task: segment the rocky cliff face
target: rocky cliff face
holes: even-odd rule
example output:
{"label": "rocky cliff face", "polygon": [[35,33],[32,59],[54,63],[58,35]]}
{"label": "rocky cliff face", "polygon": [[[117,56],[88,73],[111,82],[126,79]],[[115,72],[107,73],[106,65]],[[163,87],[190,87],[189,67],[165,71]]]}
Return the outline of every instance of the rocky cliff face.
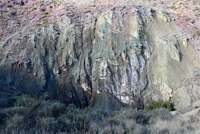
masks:
{"label": "rocky cliff face", "polygon": [[169,14],[149,8],[138,6],[126,6],[122,7],[117,7],[94,14],[89,13],[83,14],[79,18],[73,19],[67,16],[57,17],[59,23],[53,24],[36,31],[30,37],[24,36],[20,39],[16,34],[8,38],[1,44],[0,53],[0,82],[2,87],[11,89],[15,92],[21,92],[31,94],[35,96],[46,96],[61,100],[67,103],[74,103],[82,107],[92,105],[100,92],[106,91],[116,97],[122,102],[135,107],[140,108],[151,99],[156,100],[173,101],[177,110],[184,112],[191,110],[193,105],[200,100],[199,79],[200,72],[198,68],[199,66],[199,58],[197,53],[193,46],[193,40],[179,25]]}

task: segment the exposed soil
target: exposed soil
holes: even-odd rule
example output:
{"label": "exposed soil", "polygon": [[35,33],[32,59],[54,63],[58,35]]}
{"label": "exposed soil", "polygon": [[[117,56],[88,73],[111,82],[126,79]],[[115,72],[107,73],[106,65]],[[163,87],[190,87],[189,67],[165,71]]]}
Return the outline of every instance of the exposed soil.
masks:
{"label": "exposed soil", "polygon": [[[79,17],[83,14],[90,14],[95,17],[99,13],[108,8],[119,6],[132,5],[138,5],[151,7],[158,10],[163,10],[167,12],[172,13],[172,15],[183,28],[185,30],[189,31],[193,33],[198,34],[198,32],[194,33],[195,29],[200,29],[200,2],[194,0],[190,1],[182,0],[183,1],[178,0],[174,1],[175,0],[140,0],[136,1],[130,0],[95,0],[97,1],[92,0],[88,1],[89,0],[62,0],[58,1],[50,0],[17,0],[0,0],[0,41],[1,41],[10,36],[14,34],[19,34],[20,37],[29,35],[27,34],[43,26],[47,26],[52,23],[57,23],[57,17],[65,15],[68,16],[79,25],[80,21]],[[92,17],[89,18],[92,19]]]}

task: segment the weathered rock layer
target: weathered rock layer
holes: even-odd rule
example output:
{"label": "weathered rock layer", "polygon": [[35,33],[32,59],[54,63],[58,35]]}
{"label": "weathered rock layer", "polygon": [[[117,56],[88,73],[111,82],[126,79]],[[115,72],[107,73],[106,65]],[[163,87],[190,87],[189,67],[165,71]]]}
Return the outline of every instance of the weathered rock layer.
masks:
{"label": "weathered rock layer", "polygon": [[67,103],[74,103],[82,107],[89,105],[94,103],[99,93],[103,91],[106,91],[118,98],[122,102],[130,105],[134,107],[141,108],[147,102],[152,99],[157,100],[172,100],[178,110],[185,112],[192,109],[192,105],[198,101],[200,93],[198,85],[189,89],[183,81],[187,79],[191,83],[198,80],[199,72],[198,73],[199,62],[198,55],[193,47],[193,42],[170,15],[160,11],[155,11],[150,8],[135,6],[127,6],[125,7],[118,7],[107,10],[94,16],[90,13],[84,14],[78,20],[74,20],[66,16],[59,17],[59,24],[52,24],[33,33],[31,37],[24,36],[23,39],[19,39],[14,35],[3,42],[0,49],[0,82],[3,87],[7,87],[16,92],[28,93],[37,96],[47,96],[52,98],[59,99]]}

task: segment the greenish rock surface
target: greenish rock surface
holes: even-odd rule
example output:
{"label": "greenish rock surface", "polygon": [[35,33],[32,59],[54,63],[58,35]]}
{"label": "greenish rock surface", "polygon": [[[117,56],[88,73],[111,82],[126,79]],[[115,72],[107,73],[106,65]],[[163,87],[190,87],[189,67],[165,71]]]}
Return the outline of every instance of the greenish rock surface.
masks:
{"label": "greenish rock surface", "polygon": [[[186,34],[176,22],[169,14],[149,8],[138,6],[129,6],[125,7],[118,7],[110,9],[96,15],[95,19],[90,19],[94,16],[90,13],[87,13],[87,17],[92,21],[88,23],[81,23],[77,26],[72,19],[66,16],[58,17],[59,23],[50,25],[34,32],[31,37],[23,36],[22,40],[14,36],[9,38],[2,43],[0,49],[0,83],[16,92],[31,94],[35,96],[45,96],[46,93],[52,98],[59,99],[66,103],[73,103],[81,107],[84,107],[97,102],[98,94],[104,91],[108,92],[120,101],[133,107],[140,108],[150,100],[155,100],[172,101],[178,111],[186,112],[191,110],[193,104],[199,101],[200,92],[198,86],[193,86],[192,91],[195,95],[190,95],[190,90],[183,81],[188,79],[191,83],[198,79],[197,75],[200,75],[198,71],[194,72],[200,67],[198,56],[189,37],[184,35]],[[82,19],[86,17],[83,13]]]}

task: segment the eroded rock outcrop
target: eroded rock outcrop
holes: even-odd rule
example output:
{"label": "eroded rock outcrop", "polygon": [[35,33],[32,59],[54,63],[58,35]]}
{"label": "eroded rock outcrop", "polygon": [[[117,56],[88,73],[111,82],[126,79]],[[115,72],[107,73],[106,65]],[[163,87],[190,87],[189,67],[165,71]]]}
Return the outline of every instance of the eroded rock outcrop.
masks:
{"label": "eroded rock outcrop", "polygon": [[[169,14],[159,11],[155,11],[150,8],[135,6],[127,6],[125,7],[116,7],[98,14],[93,20],[89,18],[95,17],[90,13],[85,14],[80,18],[80,22],[76,22],[67,16],[58,17],[59,23],[44,27],[33,33],[31,37],[24,36],[21,40],[14,36],[9,38],[1,44],[0,53],[0,80],[1,84],[10,87],[17,92],[29,93],[38,96],[48,94],[51,98],[59,99],[67,103],[74,103],[82,107],[93,104],[100,92],[106,91],[118,98],[122,102],[130,105],[134,107],[141,108],[147,102],[152,99],[157,100],[161,99],[165,101],[170,100],[174,101],[177,109],[185,113],[192,108],[192,104],[199,100],[198,96],[195,101],[188,101],[194,97],[189,95],[187,87],[181,82],[185,79],[194,77],[194,69],[199,67],[199,59],[189,37],[185,36],[184,32],[176,22]],[[183,96],[182,90],[188,97],[186,101],[190,107],[178,103],[179,95],[179,90]],[[91,20],[91,22],[83,23],[85,18]],[[183,89],[177,89],[179,87]]]}

